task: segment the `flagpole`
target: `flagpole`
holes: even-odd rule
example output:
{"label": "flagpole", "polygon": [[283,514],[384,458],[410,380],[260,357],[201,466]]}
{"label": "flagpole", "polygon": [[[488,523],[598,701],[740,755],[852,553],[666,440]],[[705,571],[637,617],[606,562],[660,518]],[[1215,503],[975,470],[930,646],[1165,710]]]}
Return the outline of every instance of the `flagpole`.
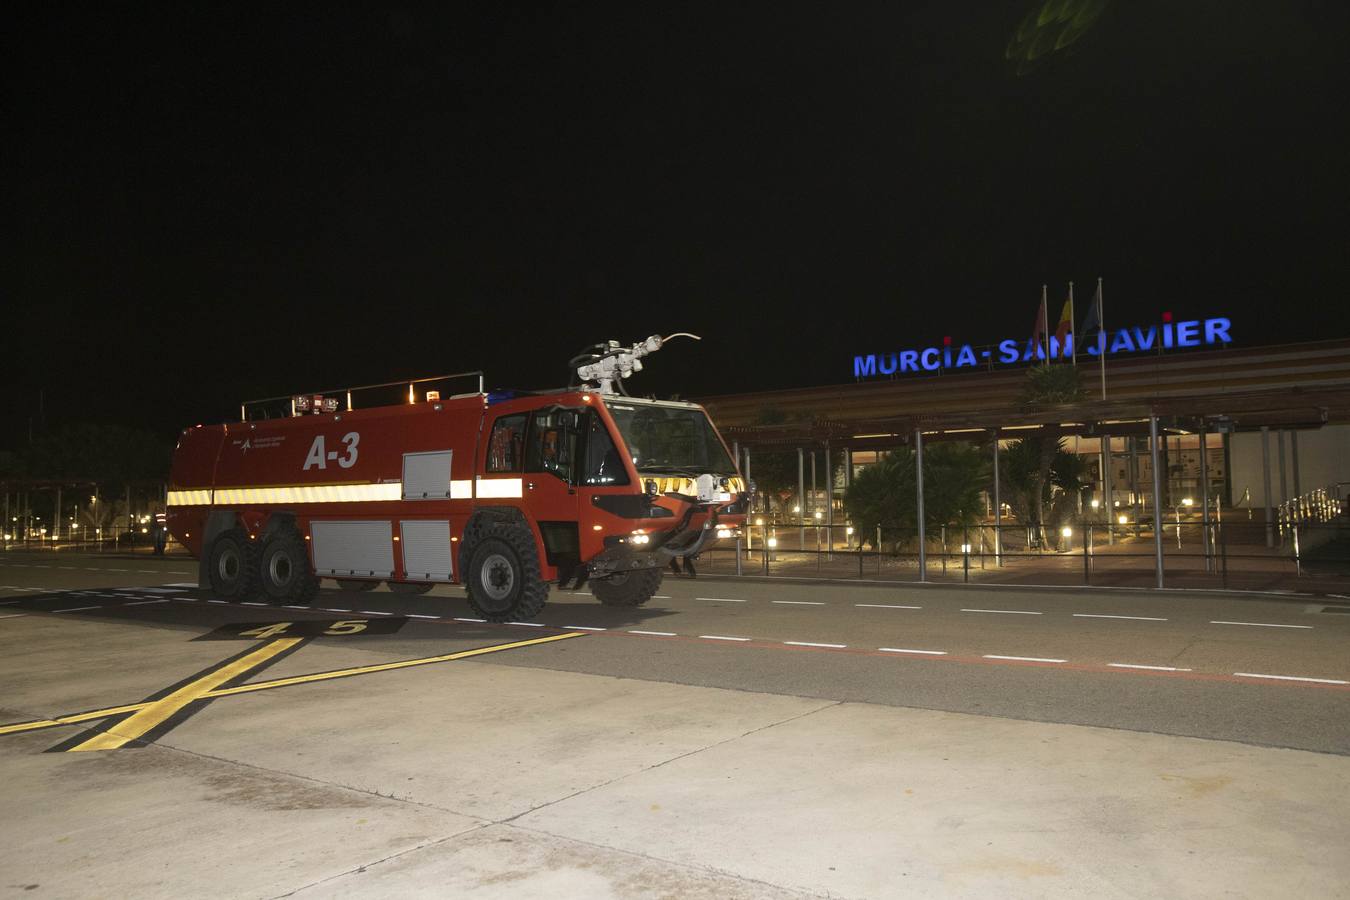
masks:
{"label": "flagpole", "polygon": [[1106,401],[1106,374],[1105,370],[1106,348],[1106,333],[1104,321],[1104,299],[1102,291],[1102,278],[1099,276],[1097,288],[1097,309],[1100,330],[1099,349],[1101,389],[1101,399]]}
{"label": "flagpole", "polygon": [[1045,365],[1048,366],[1050,362],[1050,334],[1048,330],[1048,316],[1047,285],[1043,284],[1041,310],[1043,318],[1043,338],[1045,342]]}
{"label": "flagpole", "polygon": [[1069,281],[1070,328],[1069,330],[1072,352],[1072,363],[1076,368],[1076,352],[1077,348],[1076,333],[1076,317],[1074,301],[1073,281]]}

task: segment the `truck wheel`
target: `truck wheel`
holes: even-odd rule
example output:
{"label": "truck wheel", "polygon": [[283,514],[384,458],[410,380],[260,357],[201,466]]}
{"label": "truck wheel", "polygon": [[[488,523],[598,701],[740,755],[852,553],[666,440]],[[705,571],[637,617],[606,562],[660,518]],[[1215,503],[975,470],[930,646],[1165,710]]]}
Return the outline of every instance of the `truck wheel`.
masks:
{"label": "truck wheel", "polygon": [[392,592],[406,594],[424,594],[430,591],[435,585],[431,583],[421,583],[399,582],[391,581],[387,583]]}
{"label": "truck wheel", "polygon": [[217,536],[211,545],[208,557],[209,588],[218,598],[228,599],[246,598],[256,593],[259,578],[258,549],[256,542],[250,540],[242,529],[235,528],[226,531]]}
{"label": "truck wheel", "polygon": [[318,590],[319,578],[313,573],[305,543],[294,529],[286,527],[274,532],[264,543],[259,566],[262,589],[266,597],[275,604],[304,604],[312,601]]}
{"label": "truck wheel", "polygon": [[538,556],[532,534],[524,526],[501,522],[484,525],[469,557],[464,580],[468,603],[474,611],[490,622],[502,622],[528,619],[538,614],[545,604],[550,585],[541,578]]}
{"label": "truck wheel", "polygon": [[615,574],[608,577],[591,581],[591,589],[594,596],[604,605],[618,607],[634,607],[641,606],[654,595],[662,582],[663,574],[662,569],[650,568]]}
{"label": "truck wheel", "polygon": [[341,589],[346,591],[363,592],[373,590],[380,582],[361,579],[336,579],[338,585]]}

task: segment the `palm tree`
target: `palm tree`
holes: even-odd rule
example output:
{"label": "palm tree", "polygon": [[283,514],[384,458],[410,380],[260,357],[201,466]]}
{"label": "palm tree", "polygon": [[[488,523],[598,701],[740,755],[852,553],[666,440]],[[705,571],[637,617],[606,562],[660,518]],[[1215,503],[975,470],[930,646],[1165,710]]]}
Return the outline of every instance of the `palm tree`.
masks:
{"label": "palm tree", "polygon": [[[1022,398],[1024,409],[1037,410],[1074,403],[1082,399],[1083,393],[1076,366],[1058,364],[1034,367],[1028,370]],[[1037,435],[1039,445],[1038,464],[1032,483],[1031,524],[1036,526],[1043,542],[1045,490],[1056,455],[1059,451],[1063,432],[1060,423],[1054,422],[1042,425]]]}

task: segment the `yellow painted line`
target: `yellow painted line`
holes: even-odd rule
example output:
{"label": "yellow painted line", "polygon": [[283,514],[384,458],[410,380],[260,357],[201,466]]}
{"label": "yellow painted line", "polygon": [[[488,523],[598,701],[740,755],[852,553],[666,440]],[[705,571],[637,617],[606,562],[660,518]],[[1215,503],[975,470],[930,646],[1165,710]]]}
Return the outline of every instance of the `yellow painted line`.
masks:
{"label": "yellow painted line", "polygon": [[[546,637],[491,646],[444,655],[311,674],[248,684],[230,688],[209,691],[201,695],[200,699],[209,699],[299,684],[444,662],[571,638],[587,636],[581,632],[569,632]],[[147,701],[63,716],[51,719],[37,720],[0,726],[0,735],[23,732],[79,723],[142,710],[160,701]]]}
{"label": "yellow painted line", "polygon": [[252,669],[301,642],[304,638],[282,638],[269,642],[235,661],[217,668],[179,688],[162,698],[152,701],[110,730],[99,734],[71,748],[69,752],[79,752],[117,749],[131,741],[136,740],[190,704],[205,697],[222,684]]}
{"label": "yellow painted line", "polygon": [[241,685],[211,692],[208,697],[221,697],[293,685],[431,664],[460,659],[512,649],[584,636],[582,632],[570,632],[541,638],[492,646],[438,656],[344,669]]}

